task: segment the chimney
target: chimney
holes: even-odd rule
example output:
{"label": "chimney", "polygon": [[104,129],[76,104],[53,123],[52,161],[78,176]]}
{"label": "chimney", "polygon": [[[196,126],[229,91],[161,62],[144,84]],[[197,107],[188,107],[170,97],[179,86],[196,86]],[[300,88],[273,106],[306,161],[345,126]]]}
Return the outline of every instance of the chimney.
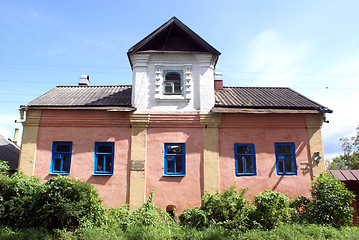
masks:
{"label": "chimney", "polygon": [[214,89],[217,90],[223,90],[223,77],[222,73],[218,72],[215,72],[214,77]]}
{"label": "chimney", "polygon": [[81,75],[81,77],[79,79],[78,85],[81,86],[89,86],[90,82],[89,77],[89,75]]}
{"label": "chimney", "polygon": [[17,145],[18,140],[18,136],[19,130],[20,129],[16,128],[15,129],[13,140],[13,143]]}

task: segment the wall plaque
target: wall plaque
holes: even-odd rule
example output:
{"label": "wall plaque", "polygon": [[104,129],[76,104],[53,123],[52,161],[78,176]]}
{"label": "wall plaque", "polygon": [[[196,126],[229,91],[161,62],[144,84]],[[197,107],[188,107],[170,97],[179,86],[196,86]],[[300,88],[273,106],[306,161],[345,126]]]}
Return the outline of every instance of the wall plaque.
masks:
{"label": "wall plaque", "polygon": [[132,160],[131,163],[131,170],[134,171],[144,171],[145,165],[145,161],[143,160]]}

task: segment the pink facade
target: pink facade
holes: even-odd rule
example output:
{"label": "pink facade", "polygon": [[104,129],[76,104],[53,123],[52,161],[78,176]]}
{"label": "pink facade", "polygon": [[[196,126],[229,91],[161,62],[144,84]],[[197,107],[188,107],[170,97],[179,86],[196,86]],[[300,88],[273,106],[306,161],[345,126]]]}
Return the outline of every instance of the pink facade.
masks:
{"label": "pink facade", "polygon": [[[55,175],[49,174],[52,152],[52,145],[54,141],[71,141],[73,144],[70,172],[69,176],[78,178],[83,181],[91,183],[98,189],[100,197],[103,198],[103,203],[107,206],[118,207],[128,202],[129,175],[130,147],[131,132],[129,120],[129,114],[123,113],[112,113],[101,111],[54,111],[48,110],[43,112],[40,123],[37,144],[37,152],[34,170],[34,175],[39,176],[42,180],[46,180]],[[115,142],[114,171],[113,176],[99,176],[93,175],[94,161],[94,150],[95,142]]]}
{"label": "pink facade", "polygon": [[[149,128],[147,138],[147,158],[146,181],[146,193],[147,197],[151,190],[155,190],[154,200],[156,205],[164,209],[170,205],[175,206],[178,212],[182,212],[185,208],[190,207],[199,206],[201,202],[201,197],[203,189],[203,184],[202,151],[203,147],[202,142],[202,127],[197,128]],[[164,143],[186,143],[186,176],[182,177],[164,176]]]}
{"label": "pink facade", "polygon": [[[270,189],[288,194],[289,198],[294,198],[299,195],[309,196],[310,185],[312,177],[308,159],[310,159],[308,134],[304,115],[286,115],[250,114],[222,114],[222,123],[219,129],[220,181],[220,190],[228,188],[234,183],[240,189],[250,187],[248,194],[250,198],[266,189]],[[255,145],[257,173],[256,176],[247,176],[235,177],[234,151],[233,148],[235,143],[251,143]],[[293,176],[278,176],[276,167],[275,150],[274,146],[276,142],[294,142],[297,168],[297,175]]]}
{"label": "pink facade", "polygon": [[[220,192],[234,184],[239,188],[249,187],[248,198],[267,189],[271,189],[285,193],[291,198],[301,195],[309,196],[310,182],[312,177],[308,160],[310,158],[308,136],[304,115],[296,114],[222,114],[221,124],[218,128]],[[52,142],[57,141],[71,141],[73,145],[70,175],[95,185],[106,206],[116,207],[129,202],[130,182],[130,157],[131,132],[129,114],[116,112],[92,111],[58,111],[44,110],[42,114],[39,128],[38,147],[34,170],[34,174],[45,180],[52,176],[49,172],[51,161]],[[200,123],[198,115],[190,116],[183,116],[179,115],[168,117],[162,115],[150,117],[150,123],[147,129],[145,180],[145,193],[147,198],[151,190],[155,190],[155,204],[160,207],[175,206],[178,213],[189,207],[199,206],[204,191],[203,164],[203,128]],[[164,143],[186,143],[186,176],[164,176]],[[276,171],[274,142],[295,142],[297,176],[278,176]],[[94,160],[94,142],[115,142],[114,171],[113,175],[107,176],[99,176],[93,175]],[[256,176],[235,176],[234,143],[250,143],[255,145],[256,163]]]}

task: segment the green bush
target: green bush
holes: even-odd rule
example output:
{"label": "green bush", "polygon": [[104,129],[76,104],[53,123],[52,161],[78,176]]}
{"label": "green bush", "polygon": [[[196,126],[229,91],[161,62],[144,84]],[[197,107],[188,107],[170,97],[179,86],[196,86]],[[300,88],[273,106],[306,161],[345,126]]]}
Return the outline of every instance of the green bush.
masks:
{"label": "green bush", "polygon": [[194,227],[198,229],[200,229],[204,227],[209,225],[209,223],[206,212],[205,212],[201,209],[197,207],[193,208],[189,208],[183,211],[181,215],[179,216],[180,224],[184,226]]}
{"label": "green bush", "polygon": [[259,223],[263,228],[268,229],[272,229],[279,225],[279,223],[283,222],[287,222],[289,221],[293,211],[289,206],[289,198],[287,195],[267,189],[262,193],[258,194],[254,197],[253,201],[255,208],[251,218],[251,220]]}
{"label": "green bush", "polygon": [[295,211],[295,213],[292,220],[299,223],[308,222],[308,221],[310,214],[309,209],[311,202],[311,200],[310,199],[305,197],[301,195],[290,201],[290,207],[294,209]]}
{"label": "green bush", "polygon": [[207,227],[211,224],[222,226],[228,229],[234,228],[239,229],[245,229],[247,218],[248,213],[247,204],[248,203],[245,197],[243,196],[247,189],[240,190],[239,194],[236,187],[232,186],[231,188],[225,190],[221,193],[212,194],[206,193],[202,198],[202,204],[200,208],[194,208],[185,210],[179,217],[180,221],[182,225],[187,225],[198,228]]}
{"label": "green bush", "polygon": [[19,171],[14,174],[10,177],[5,174],[7,173],[1,170],[0,179],[0,202],[1,200],[0,209],[0,226],[9,226],[15,228],[29,227],[29,221],[33,216],[29,209],[32,203],[33,197],[39,190],[40,186],[41,186],[40,179],[35,177],[29,177]]}
{"label": "green bush", "polygon": [[321,224],[327,224],[336,227],[343,226],[347,226],[351,224],[354,210],[349,204],[354,200],[355,195],[345,187],[347,186],[339,180],[335,178],[328,172],[324,172],[318,177],[313,182],[311,191],[312,199],[308,209],[310,214],[308,218],[309,221],[314,223]]}
{"label": "green bush", "polygon": [[43,227],[50,230],[55,229],[74,229],[78,227],[81,222],[85,222],[99,225],[104,219],[106,210],[98,197],[98,193],[94,186],[88,183],[75,179],[64,176],[57,176],[49,179],[34,196],[31,205],[31,211],[33,215],[31,219],[31,225],[34,227]]}

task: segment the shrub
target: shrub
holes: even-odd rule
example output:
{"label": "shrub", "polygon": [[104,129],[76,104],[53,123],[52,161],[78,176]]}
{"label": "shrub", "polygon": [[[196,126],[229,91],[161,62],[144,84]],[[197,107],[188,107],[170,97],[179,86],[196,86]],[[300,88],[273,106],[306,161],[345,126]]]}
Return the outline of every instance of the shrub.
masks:
{"label": "shrub", "polygon": [[268,229],[272,229],[277,226],[282,222],[286,222],[289,220],[293,210],[289,206],[289,198],[287,195],[267,189],[262,193],[256,195],[253,200],[255,208],[254,213],[251,220],[259,223],[263,228]]}
{"label": "shrub", "polygon": [[101,201],[98,197],[98,193],[94,186],[82,181],[64,176],[57,176],[49,179],[34,196],[31,206],[31,210],[33,214],[31,225],[35,227],[43,227],[50,230],[55,229],[72,229],[76,228],[84,221],[95,224],[100,224],[104,219],[105,213],[105,209],[101,203]]}
{"label": "shrub", "polygon": [[355,195],[347,189],[344,183],[339,180],[335,178],[328,172],[323,172],[320,176],[316,178],[312,185],[311,196],[312,194],[312,200],[309,206],[309,213],[310,211],[309,221],[314,223],[321,224],[327,224],[335,227],[351,225],[354,209],[349,205],[354,199]]}
{"label": "shrub", "polygon": [[33,196],[39,191],[41,184],[39,178],[33,177],[29,177],[24,174],[20,171],[17,172],[11,176],[7,176],[5,172],[1,170],[0,179],[0,202],[1,200],[0,209],[1,212],[0,217],[0,226],[9,226],[15,228],[20,228],[29,226],[29,221],[33,216],[30,211],[30,207],[32,202]]}
{"label": "shrub", "polygon": [[307,222],[310,215],[309,209],[311,202],[311,200],[310,199],[305,197],[301,195],[290,201],[290,207],[294,209],[295,211],[295,215],[294,215],[292,220],[293,220],[296,222]]}
{"label": "shrub", "polygon": [[206,227],[211,224],[222,226],[228,229],[235,228],[240,229],[244,229],[246,224],[247,217],[248,211],[246,207],[247,203],[248,203],[245,197],[243,196],[247,189],[244,189],[237,193],[237,188],[233,186],[230,188],[225,190],[221,193],[212,194],[206,193],[202,198],[202,204],[200,208],[194,208],[185,210],[179,217],[182,225],[187,225],[199,228]]}
{"label": "shrub", "polygon": [[179,216],[180,224],[184,226],[194,227],[198,229],[208,226],[209,222],[208,221],[207,214],[202,210],[197,207],[193,208],[189,208],[183,211],[181,215]]}

